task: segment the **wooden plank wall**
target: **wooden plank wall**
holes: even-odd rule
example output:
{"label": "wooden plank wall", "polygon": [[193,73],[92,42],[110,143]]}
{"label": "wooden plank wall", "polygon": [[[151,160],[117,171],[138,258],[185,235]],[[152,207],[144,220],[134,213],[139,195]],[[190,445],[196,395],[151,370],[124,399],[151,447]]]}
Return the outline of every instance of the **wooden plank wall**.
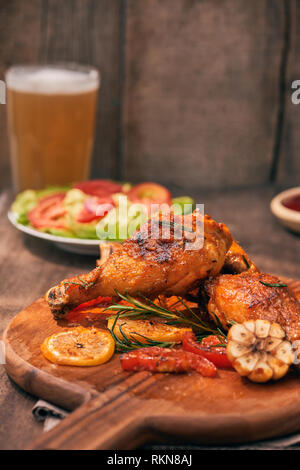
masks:
{"label": "wooden plank wall", "polygon": [[285,79],[282,85],[284,90],[283,99],[284,112],[282,142],[280,154],[280,158],[278,164],[278,181],[284,185],[300,185],[300,104],[296,105],[291,102],[291,93],[295,90],[291,90],[291,85],[294,80],[300,80],[300,30],[299,26],[300,10],[300,4],[299,0],[295,0],[289,3],[289,14],[290,22],[288,42]]}
{"label": "wooden plank wall", "polygon": [[278,84],[283,36],[283,1],[254,0],[250,2],[210,0],[199,1],[185,0],[147,0],[140,2],[128,0],[126,118],[126,132],[125,173],[127,178],[157,179],[166,184],[187,187],[208,187],[213,188],[259,184],[268,182],[278,110]]}
{"label": "wooden plank wall", "polygon": [[[0,0],[0,79],[10,64],[19,62],[40,63],[55,61],[74,61],[93,64],[101,70],[102,78],[93,165],[93,176],[120,178],[136,181],[155,180],[182,191],[210,188],[219,189],[267,184],[272,177],[284,185],[299,182],[300,165],[298,156],[300,107],[291,104],[290,80],[300,78],[297,23],[300,14],[299,0],[156,0],[26,0]],[[0,184],[7,185],[9,178],[9,167],[5,117],[5,107],[0,105]]]}

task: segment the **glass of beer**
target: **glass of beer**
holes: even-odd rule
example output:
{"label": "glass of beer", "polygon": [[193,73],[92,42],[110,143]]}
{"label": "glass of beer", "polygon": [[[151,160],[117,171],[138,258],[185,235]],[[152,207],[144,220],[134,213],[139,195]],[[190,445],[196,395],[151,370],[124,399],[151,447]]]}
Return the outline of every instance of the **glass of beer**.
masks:
{"label": "glass of beer", "polygon": [[14,188],[18,191],[26,189],[40,189],[48,185],[65,185],[72,182],[88,179],[89,175],[91,155],[93,146],[95,119],[98,92],[100,81],[99,72],[94,68],[73,64],[40,66],[20,65],[11,67],[6,74],[8,121],[8,128]]}

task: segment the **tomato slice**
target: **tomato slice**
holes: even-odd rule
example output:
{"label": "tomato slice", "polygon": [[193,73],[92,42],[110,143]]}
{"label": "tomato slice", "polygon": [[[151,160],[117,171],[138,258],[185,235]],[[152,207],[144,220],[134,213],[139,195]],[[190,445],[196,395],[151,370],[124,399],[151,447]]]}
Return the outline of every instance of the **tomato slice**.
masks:
{"label": "tomato slice", "polygon": [[192,332],[186,332],[183,336],[182,342],[182,346],[184,350],[197,354],[209,360],[219,368],[232,368],[232,365],[227,356],[226,352],[226,348],[222,347],[217,347],[216,345],[220,344],[220,340],[217,336],[213,335],[209,336],[205,338],[199,344],[196,340],[196,335]]}
{"label": "tomato slice", "polygon": [[162,185],[150,182],[145,183],[141,183],[134,186],[127,194],[130,201],[136,203],[142,203],[148,207],[152,204],[161,204],[165,203],[171,206],[171,194],[168,189],[163,186]]}
{"label": "tomato slice", "polygon": [[106,196],[108,197],[103,197],[101,198],[97,197],[93,197],[89,198],[85,201],[84,205],[87,211],[96,215],[102,217],[110,210],[114,207],[114,202],[111,196]]}
{"label": "tomato slice", "polygon": [[126,353],[121,355],[120,358],[122,369],[128,371],[141,371],[145,370],[153,372],[169,372],[180,373],[195,370],[204,376],[213,377],[216,375],[217,368],[214,364],[205,358],[182,349],[173,349],[157,347],[153,347],[143,348]]}
{"label": "tomato slice", "polygon": [[37,229],[48,228],[65,229],[66,227],[64,221],[65,210],[63,206],[62,202],[65,197],[66,192],[61,192],[48,196],[44,197],[40,199],[35,207],[29,212],[27,216],[30,223]]}
{"label": "tomato slice", "polygon": [[109,196],[103,197],[98,197],[94,196],[87,199],[84,203],[84,208],[80,212],[77,217],[77,222],[84,223],[90,222],[94,220],[99,220],[103,218],[114,206],[114,202],[111,196],[107,195]]}
{"label": "tomato slice", "polygon": [[86,194],[93,196],[104,197],[115,193],[122,192],[122,185],[118,183],[111,181],[102,179],[93,180],[89,181],[79,182],[73,185],[73,188],[79,189]]}
{"label": "tomato slice", "polygon": [[98,217],[85,209],[84,207],[79,213],[76,219],[77,222],[82,223],[88,223],[93,221],[94,220],[98,219]]}

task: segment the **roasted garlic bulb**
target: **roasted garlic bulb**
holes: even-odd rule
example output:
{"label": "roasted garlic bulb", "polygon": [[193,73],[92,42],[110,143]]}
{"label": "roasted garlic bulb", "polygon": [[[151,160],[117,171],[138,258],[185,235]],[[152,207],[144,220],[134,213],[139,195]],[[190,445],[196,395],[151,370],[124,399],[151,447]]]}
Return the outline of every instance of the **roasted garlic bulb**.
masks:
{"label": "roasted garlic bulb", "polygon": [[288,372],[289,368],[293,361],[293,352],[291,343],[285,339],[285,332],[279,324],[259,319],[246,321],[241,324],[236,324],[231,327],[228,333],[227,355],[236,371],[242,376],[247,376],[252,382],[266,382],[272,379],[276,380],[281,378]]}

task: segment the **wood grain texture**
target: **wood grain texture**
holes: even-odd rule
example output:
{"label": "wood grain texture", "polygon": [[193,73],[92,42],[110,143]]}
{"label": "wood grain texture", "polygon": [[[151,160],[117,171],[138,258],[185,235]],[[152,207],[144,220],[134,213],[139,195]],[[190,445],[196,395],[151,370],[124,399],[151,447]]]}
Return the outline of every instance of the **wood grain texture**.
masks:
{"label": "wood grain texture", "polygon": [[[120,121],[119,107],[120,103],[120,82],[119,78],[120,58],[120,16],[122,0],[66,0],[62,2],[58,0],[30,0],[23,2],[12,0],[10,2],[0,1],[0,79],[4,79],[4,73],[10,64],[23,63],[76,62],[95,66],[100,70],[102,78],[99,96],[93,164],[92,170],[94,177],[118,177],[118,164]],[[0,184],[7,187],[9,179],[9,155],[6,134],[6,119],[5,106],[0,106],[0,137],[1,141],[0,172]]]}
{"label": "wood grain texture", "polygon": [[[154,436],[158,441],[160,436],[200,443],[232,443],[268,438],[300,430],[299,374],[290,374],[281,381],[264,385],[251,383],[233,371],[219,370],[216,379],[205,378],[196,373],[182,375],[123,372],[117,355],[106,364],[95,367],[76,367],[55,365],[46,360],[41,353],[40,346],[46,336],[76,324],[56,324],[44,299],[40,299],[18,314],[7,327],[3,337],[6,347],[6,369],[11,378],[26,391],[71,410],[78,408],[53,431],[41,438],[34,448],[77,449],[110,449],[133,448]],[[80,321],[83,326],[91,324],[104,328],[106,315],[96,315],[92,313]],[[300,282],[287,280],[300,297]]]}
{"label": "wood grain texture", "polygon": [[125,135],[125,178],[136,180],[140,179],[155,180],[187,190],[191,188],[215,188],[241,186],[268,182],[278,107],[278,79],[283,38],[282,19],[282,1],[255,0],[246,4],[237,0],[222,2],[218,0],[201,1],[193,0],[146,0],[142,2],[127,0]]}

